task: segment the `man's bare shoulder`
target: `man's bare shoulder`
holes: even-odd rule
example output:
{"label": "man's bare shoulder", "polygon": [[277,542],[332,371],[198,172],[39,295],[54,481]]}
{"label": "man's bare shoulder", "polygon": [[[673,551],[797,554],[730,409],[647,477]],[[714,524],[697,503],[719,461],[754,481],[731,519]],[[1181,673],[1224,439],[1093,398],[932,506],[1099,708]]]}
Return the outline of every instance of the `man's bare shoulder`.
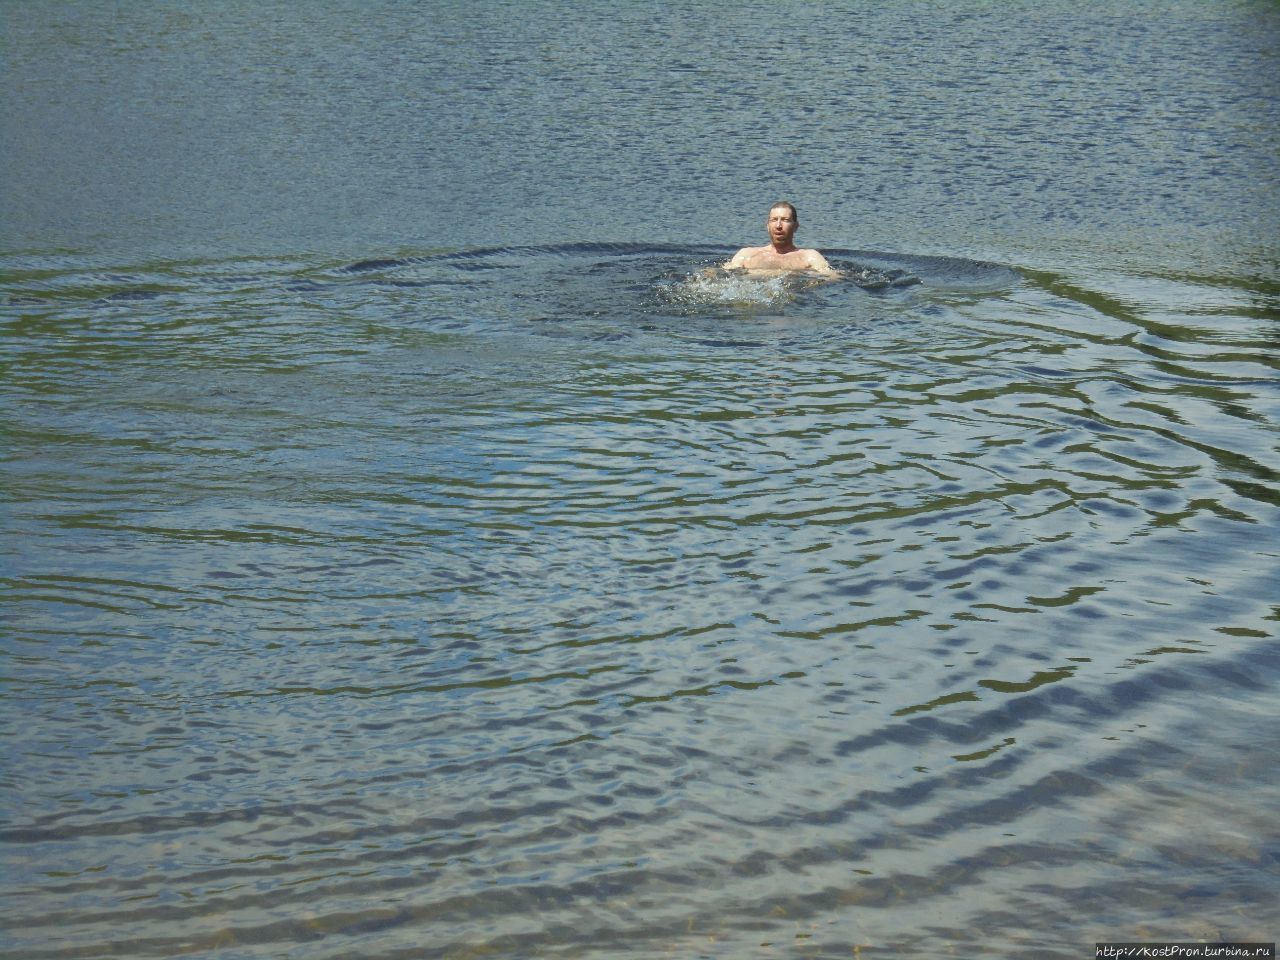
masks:
{"label": "man's bare shoulder", "polygon": [[733,269],[746,267],[751,260],[771,249],[768,245],[756,247],[744,247],[737,251],[731,259],[724,264],[724,269]]}
{"label": "man's bare shoulder", "polygon": [[806,268],[827,275],[839,275],[839,271],[836,271],[819,251],[812,249],[802,251],[805,255]]}

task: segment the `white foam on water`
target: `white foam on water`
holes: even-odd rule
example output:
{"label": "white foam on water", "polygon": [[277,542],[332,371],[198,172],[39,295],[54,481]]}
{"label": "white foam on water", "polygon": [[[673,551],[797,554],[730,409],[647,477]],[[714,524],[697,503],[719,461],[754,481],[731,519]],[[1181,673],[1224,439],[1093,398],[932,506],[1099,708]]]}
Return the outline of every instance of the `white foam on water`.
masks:
{"label": "white foam on water", "polygon": [[710,273],[703,272],[690,275],[678,281],[663,284],[660,289],[663,296],[673,302],[689,305],[709,304],[770,306],[786,302],[794,297],[795,289],[783,276],[761,277],[720,272]]}

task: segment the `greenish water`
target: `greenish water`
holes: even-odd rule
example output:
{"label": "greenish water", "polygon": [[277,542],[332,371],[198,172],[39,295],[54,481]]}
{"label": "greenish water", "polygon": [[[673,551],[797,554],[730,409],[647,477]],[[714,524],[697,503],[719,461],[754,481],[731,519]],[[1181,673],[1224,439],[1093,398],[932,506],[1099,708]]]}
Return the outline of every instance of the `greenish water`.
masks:
{"label": "greenish water", "polygon": [[[5,5],[0,323],[3,327],[5,602],[0,916],[3,957],[1085,957],[1099,940],[1274,940],[1277,927],[1277,442],[1277,7],[1137,1],[1096,4],[683,5],[513,4]],[[762,242],[764,209],[779,195],[798,203],[802,234],[850,277],[833,284],[702,275],[741,244]]]}

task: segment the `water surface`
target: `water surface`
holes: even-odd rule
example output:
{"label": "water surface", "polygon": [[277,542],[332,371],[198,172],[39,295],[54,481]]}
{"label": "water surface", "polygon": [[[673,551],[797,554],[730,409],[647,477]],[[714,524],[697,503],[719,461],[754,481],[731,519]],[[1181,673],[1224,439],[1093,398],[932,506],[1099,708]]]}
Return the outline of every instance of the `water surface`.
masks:
{"label": "water surface", "polygon": [[[760,8],[457,5],[356,7],[97,5],[7,6],[3,292],[5,446],[4,957],[1080,957],[1098,940],[1274,940],[1277,924],[1277,477],[1276,14],[1274,5],[1162,3]],[[764,208],[784,194],[845,280],[755,279],[702,273],[761,235]]]}

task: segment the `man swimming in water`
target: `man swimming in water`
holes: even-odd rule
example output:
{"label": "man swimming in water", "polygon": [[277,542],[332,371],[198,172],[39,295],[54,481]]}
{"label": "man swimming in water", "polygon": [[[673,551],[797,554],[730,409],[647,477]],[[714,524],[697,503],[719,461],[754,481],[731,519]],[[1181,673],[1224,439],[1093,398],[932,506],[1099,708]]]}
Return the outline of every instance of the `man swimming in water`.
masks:
{"label": "man swimming in water", "polygon": [[725,270],[743,269],[752,274],[774,275],[794,271],[812,271],[832,278],[841,276],[817,250],[798,248],[792,240],[799,226],[798,214],[794,205],[786,201],[779,201],[770,208],[766,224],[771,243],[767,246],[742,248],[723,266]]}

